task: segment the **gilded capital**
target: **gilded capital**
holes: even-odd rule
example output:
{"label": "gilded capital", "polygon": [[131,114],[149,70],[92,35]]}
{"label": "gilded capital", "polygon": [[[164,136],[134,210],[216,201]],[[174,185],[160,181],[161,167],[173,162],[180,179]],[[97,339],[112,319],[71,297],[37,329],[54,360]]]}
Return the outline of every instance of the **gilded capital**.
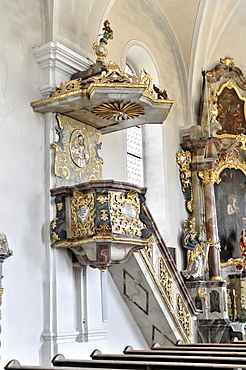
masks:
{"label": "gilded capital", "polygon": [[221,180],[218,172],[212,169],[207,169],[209,170],[200,171],[198,172],[199,176],[202,180],[204,185],[209,184],[215,184],[215,183],[219,184]]}

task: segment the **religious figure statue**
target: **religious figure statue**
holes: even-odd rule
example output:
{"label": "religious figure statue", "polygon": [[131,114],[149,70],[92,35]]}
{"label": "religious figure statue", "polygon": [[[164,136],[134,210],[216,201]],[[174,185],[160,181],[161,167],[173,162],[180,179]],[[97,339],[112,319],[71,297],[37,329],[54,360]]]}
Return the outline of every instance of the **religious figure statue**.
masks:
{"label": "religious figure statue", "polygon": [[183,226],[184,228],[184,234],[182,240],[183,247],[187,249],[187,267],[185,271],[182,271],[183,276],[187,279],[197,279],[203,277],[203,259],[205,256],[202,246],[200,244],[201,239],[195,229],[195,218],[191,215],[185,222]]}
{"label": "religious figure statue", "polygon": [[76,165],[82,168],[86,166],[88,162],[89,158],[89,153],[86,147],[86,143],[84,137],[80,132],[72,141],[71,146],[71,151],[72,157]]}
{"label": "religious figure statue", "polygon": [[241,262],[239,262],[236,266],[237,269],[240,270],[246,271],[246,229],[242,229],[241,236],[239,243],[240,248],[242,252],[242,257]]}

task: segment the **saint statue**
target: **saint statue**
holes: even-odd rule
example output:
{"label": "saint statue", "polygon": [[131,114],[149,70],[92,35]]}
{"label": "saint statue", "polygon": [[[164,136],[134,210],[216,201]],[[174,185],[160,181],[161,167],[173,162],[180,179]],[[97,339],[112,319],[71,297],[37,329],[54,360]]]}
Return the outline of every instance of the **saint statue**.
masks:
{"label": "saint statue", "polygon": [[195,279],[202,278],[204,270],[203,265],[203,259],[205,256],[202,246],[200,244],[201,239],[195,229],[195,218],[191,215],[185,222],[183,226],[184,228],[184,234],[182,240],[183,247],[187,249],[187,267],[185,271],[182,271],[183,276],[187,279]]}

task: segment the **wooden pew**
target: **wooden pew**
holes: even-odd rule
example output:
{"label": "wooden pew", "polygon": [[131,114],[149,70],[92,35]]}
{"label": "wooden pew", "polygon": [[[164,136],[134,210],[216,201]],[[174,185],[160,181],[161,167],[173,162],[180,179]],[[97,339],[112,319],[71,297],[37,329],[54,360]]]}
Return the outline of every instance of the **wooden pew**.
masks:
{"label": "wooden pew", "polygon": [[234,358],[239,357],[245,357],[246,359],[246,350],[242,351],[234,352],[236,351],[221,351],[205,350],[201,349],[200,351],[196,350],[184,349],[164,349],[158,351],[148,350],[140,350],[128,349],[128,346],[124,351],[125,354],[133,354],[145,356],[146,355],[152,356],[156,356],[156,354],[165,355],[180,356],[187,355],[194,356],[192,355],[211,356],[216,356],[214,357],[221,355],[224,357],[229,357],[233,356]]}
{"label": "wooden pew", "polygon": [[[171,362],[139,361],[129,361],[107,360],[66,360],[63,355],[58,355],[53,359],[53,363],[56,367],[57,365],[56,370],[71,370],[71,368],[74,370],[89,369],[110,369],[119,370],[123,369],[142,370],[188,370],[188,369],[195,370],[213,370],[217,369],[234,370],[240,370],[238,369],[246,370],[246,365],[235,362],[234,364],[228,364],[223,361],[223,358],[221,358],[221,363],[205,363],[187,362],[189,363],[181,362]],[[4,370],[55,370],[51,367],[33,366],[28,366],[22,365],[16,360],[12,360],[5,366]]]}
{"label": "wooden pew", "polygon": [[[176,347],[199,347],[197,348],[204,347],[208,347],[206,346],[212,347],[227,348],[231,348],[239,346],[238,342],[239,343],[240,343],[240,347],[245,347],[246,349],[246,342],[242,341],[241,342],[241,343],[238,341],[234,341],[230,343],[183,343],[178,341],[176,344]],[[152,347],[156,346],[156,348],[160,348],[161,346],[157,343]]]}
{"label": "wooden pew", "polygon": [[236,344],[239,342],[234,342],[236,343],[229,343],[231,344],[225,343],[226,344],[218,343],[215,344],[211,343],[202,343],[182,344],[171,347],[166,347],[158,345],[154,345],[151,350],[158,351],[168,350],[171,351],[176,351],[177,349],[182,350],[203,351],[209,351],[226,352],[230,351],[231,352],[246,352],[246,345]]}
{"label": "wooden pew", "polygon": [[[213,357],[208,354],[202,356],[200,353],[196,353],[196,355],[192,355],[185,353],[181,355],[173,354],[163,354],[155,353],[150,355],[149,353],[135,354],[103,354],[100,350],[96,350],[91,354],[91,358],[98,361],[102,360],[129,361],[135,361],[156,362],[180,362],[211,363],[222,363],[222,356],[217,353]],[[225,364],[235,364],[235,362],[238,364],[246,364],[246,356],[244,357],[240,356],[236,357],[232,354],[224,359]],[[62,361],[66,360],[65,359],[61,357]]]}
{"label": "wooden pew", "polygon": [[192,369],[199,369],[203,370],[207,369],[239,369],[246,370],[246,359],[242,359],[242,361],[236,361],[239,359],[236,359],[232,362],[228,363],[221,357],[214,361],[206,361],[203,358],[200,362],[197,360],[193,359],[185,361],[185,359],[176,362],[174,357],[171,361],[163,359],[162,361],[154,361],[151,359],[146,359],[145,357],[136,361],[132,360],[106,359],[90,360],[86,360],[66,359],[63,355],[59,354],[53,358],[52,362],[54,366],[57,366],[69,368],[95,368],[100,369],[104,368],[109,369],[124,369],[141,370],[139,369],[147,370],[151,369],[152,370],[177,369],[179,370]]}

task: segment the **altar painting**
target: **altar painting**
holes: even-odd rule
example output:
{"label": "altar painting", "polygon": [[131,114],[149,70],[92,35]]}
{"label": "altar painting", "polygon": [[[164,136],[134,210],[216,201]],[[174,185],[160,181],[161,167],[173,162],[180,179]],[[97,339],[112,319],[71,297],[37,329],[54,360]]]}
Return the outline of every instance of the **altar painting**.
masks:
{"label": "altar painting", "polygon": [[242,229],[246,229],[246,209],[245,211],[246,203],[245,178],[244,173],[239,170],[225,168],[220,175],[221,181],[219,184],[215,184],[215,192],[218,228],[219,235],[221,246],[221,262],[226,262],[228,259],[241,257],[242,252],[241,251],[239,245]]}
{"label": "altar painting", "polygon": [[216,134],[231,134],[235,135],[240,134],[246,132],[245,111],[244,107],[245,103],[244,98],[240,99],[235,89],[230,86],[229,84],[230,88],[226,87],[223,88],[222,93],[218,92],[218,99],[217,104],[218,110],[217,121],[221,124],[221,129]]}

